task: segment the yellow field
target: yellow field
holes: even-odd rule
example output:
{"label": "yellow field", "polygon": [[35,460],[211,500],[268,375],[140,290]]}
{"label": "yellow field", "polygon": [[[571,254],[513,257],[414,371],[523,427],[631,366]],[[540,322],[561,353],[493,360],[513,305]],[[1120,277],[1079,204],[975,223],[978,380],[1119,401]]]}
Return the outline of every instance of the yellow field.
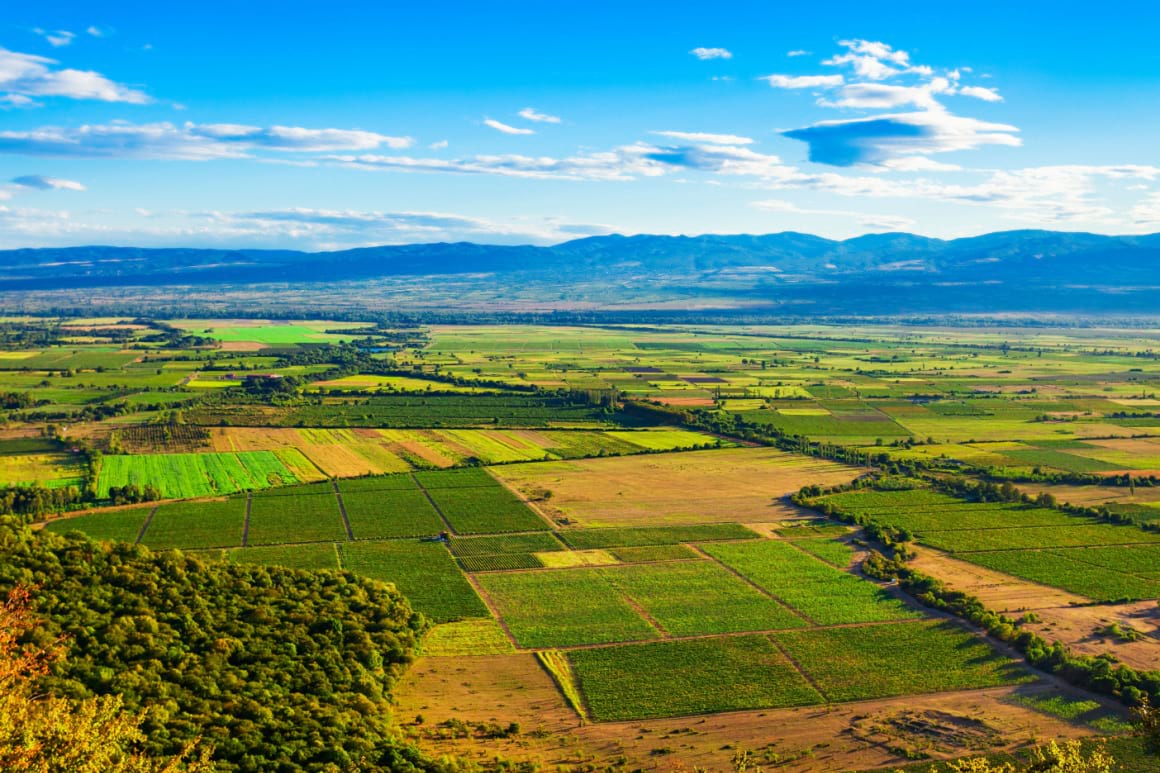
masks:
{"label": "yellow field", "polygon": [[[584,526],[661,525],[727,522],[757,522],[776,521],[798,513],[794,506],[781,499],[809,482],[824,485],[847,482],[864,471],[860,468],[789,454],[770,448],[738,448],[653,455],[509,465],[493,469],[496,476],[531,499],[550,516],[568,518]],[[542,499],[545,491],[551,492],[550,499]]]}

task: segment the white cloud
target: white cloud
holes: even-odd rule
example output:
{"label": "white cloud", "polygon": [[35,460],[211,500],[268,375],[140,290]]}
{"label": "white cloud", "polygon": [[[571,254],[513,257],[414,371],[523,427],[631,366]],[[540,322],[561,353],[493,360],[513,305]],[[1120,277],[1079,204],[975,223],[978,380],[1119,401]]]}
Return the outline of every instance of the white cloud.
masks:
{"label": "white cloud", "polygon": [[974,97],[989,102],[999,102],[1004,100],[995,88],[991,88],[975,86],[967,86],[959,89],[957,92],[963,95]]}
{"label": "white cloud", "polygon": [[89,36],[99,38],[105,37],[110,33],[105,29],[94,25],[88,27],[85,31]]}
{"label": "white cloud", "polygon": [[531,107],[527,107],[519,111],[518,115],[527,120],[535,122],[539,122],[557,124],[561,123],[562,118],[540,112]]}
{"label": "white cloud", "polygon": [[916,224],[914,220],[903,216],[875,214],[839,209],[817,208],[806,208],[789,201],[775,199],[750,202],[750,207],[764,211],[785,214],[800,215],[809,217],[848,218],[856,220],[859,225],[872,231],[895,231],[913,228]]}
{"label": "white cloud", "polygon": [[39,175],[27,175],[14,178],[9,182],[14,185],[24,188],[28,188],[40,190],[61,190],[84,191],[86,186],[78,182],[70,180]]}
{"label": "white cloud", "polygon": [[43,37],[52,47],[65,47],[70,45],[76,37],[75,33],[63,30],[49,31],[38,29],[35,32]]}
{"label": "white cloud", "polygon": [[738,135],[697,132],[667,131],[653,131],[652,134],[686,142],[703,143],[718,145],[746,145],[751,144],[755,141],[750,138]]}
{"label": "white cloud", "polygon": [[876,165],[876,169],[903,172],[953,172],[964,171],[960,165],[939,162],[925,156],[915,156],[904,156],[896,158],[883,160]]}
{"label": "white cloud", "polygon": [[491,118],[486,118],[482,121],[485,125],[503,133],[511,135],[530,135],[535,134],[534,130],[525,128],[514,127]]}
{"label": "white cloud", "polygon": [[797,57],[810,55],[812,53],[810,51],[799,49],[787,51],[786,56],[789,57]]}
{"label": "white cloud", "polygon": [[410,138],[388,136],[366,131],[275,126],[267,128],[227,124],[200,125],[189,123],[179,126],[166,122],[143,124],[115,122],[102,125],[86,125],[76,128],[46,127],[25,131],[0,131],[0,153],[81,158],[142,158],[198,160],[247,157],[260,150],[294,152],[330,152],[368,150],[380,147],[403,148],[413,144]]}
{"label": "white cloud", "polygon": [[713,48],[699,47],[691,50],[689,53],[701,60],[724,59],[731,59],[733,56],[732,52],[724,48]]}
{"label": "white cloud", "polygon": [[34,97],[57,97],[137,104],[143,104],[150,101],[148,96],[142,92],[114,82],[95,72],[72,69],[54,69],[58,62],[50,58],[10,51],[0,47],[0,95],[20,98],[23,105],[30,105]]}
{"label": "white cloud", "polygon": [[904,86],[876,83],[854,83],[843,86],[837,90],[837,100],[821,100],[819,104],[830,107],[869,109],[892,109],[908,105],[912,105],[929,110],[941,107],[933,95],[953,92],[950,82],[944,78],[935,78],[925,84],[914,86]]}
{"label": "white cloud", "polygon": [[842,75],[817,75],[793,76],[778,74],[767,75],[759,78],[766,81],[775,88],[792,89],[798,89],[841,86],[845,81]]}
{"label": "white cloud", "polygon": [[449,146],[449,142],[446,140],[441,140],[434,142],[430,143],[427,147],[432,150],[440,150],[445,149]]}

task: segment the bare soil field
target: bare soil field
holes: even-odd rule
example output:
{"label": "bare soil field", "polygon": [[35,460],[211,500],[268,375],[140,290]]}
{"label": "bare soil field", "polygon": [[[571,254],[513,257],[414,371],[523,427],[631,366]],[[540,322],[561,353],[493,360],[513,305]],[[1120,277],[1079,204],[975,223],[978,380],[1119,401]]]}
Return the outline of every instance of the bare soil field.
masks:
{"label": "bare soil field", "polygon": [[[498,756],[550,766],[592,763],[598,768],[617,761],[629,769],[660,771],[700,769],[731,770],[734,755],[743,750],[782,761],[777,770],[802,771],[888,768],[906,763],[904,749],[922,749],[933,758],[960,756],[988,749],[1014,748],[1044,737],[1070,738],[1090,735],[1088,728],[1056,719],[1011,702],[1016,696],[1054,696],[1058,689],[1042,684],[905,697],[810,708],[736,712],[689,717],[628,722],[584,723],[565,703],[551,679],[531,654],[419,659],[398,687],[396,716],[423,749],[434,753],[462,755],[482,760]],[[451,719],[483,725],[521,722],[520,734],[483,743],[439,725]],[[418,714],[423,724],[413,723]]]}
{"label": "bare soil field", "polygon": [[[557,462],[505,465],[492,470],[500,480],[536,501],[537,507],[551,518],[565,518],[586,526],[668,525],[725,522],[771,522],[799,516],[802,512],[782,498],[809,482],[825,486],[850,481],[864,471],[860,468],[809,458],[797,457],[769,448],[740,448]],[[550,498],[542,498],[545,491],[551,492]]]}

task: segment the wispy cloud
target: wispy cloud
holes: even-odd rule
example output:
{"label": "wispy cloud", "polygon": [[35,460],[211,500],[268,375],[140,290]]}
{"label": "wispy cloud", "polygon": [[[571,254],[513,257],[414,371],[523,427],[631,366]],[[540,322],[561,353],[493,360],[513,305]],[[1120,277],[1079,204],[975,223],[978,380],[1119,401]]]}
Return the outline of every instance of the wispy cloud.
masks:
{"label": "wispy cloud", "polygon": [[536,134],[534,130],[526,128],[515,127],[490,118],[486,118],[482,121],[485,125],[500,132],[511,135],[529,135]]}
{"label": "wispy cloud", "polygon": [[798,57],[810,55],[812,52],[806,50],[800,49],[791,50],[785,53],[787,57]]}
{"label": "wispy cloud", "polygon": [[766,75],[759,78],[768,82],[775,88],[792,89],[841,86],[845,81],[842,75],[816,75],[794,76],[779,74]]}
{"label": "wispy cloud", "polygon": [[28,188],[40,190],[64,190],[81,191],[85,190],[85,186],[79,182],[65,179],[38,175],[28,175],[12,178],[11,184],[24,188]]}
{"label": "wispy cloud", "polygon": [[555,124],[559,124],[562,120],[560,117],[540,112],[531,107],[527,107],[519,111],[518,115],[523,118],[530,121]]}
{"label": "wispy cloud", "polygon": [[7,102],[23,106],[29,106],[35,103],[35,98],[48,97],[144,104],[151,100],[144,92],[114,82],[94,71],[57,68],[58,62],[50,58],[16,52],[0,48],[0,94]]}
{"label": "wispy cloud", "polygon": [[716,47],[697,47],[688,52],[700,60],[725,59],[731,59],[733,56],[732,52],[724,48]]}
{"label": "wispy cloud", "polygon": [[64,30],[50,31],[38,28],[32,31],[44,38],[52,47],[65,47],[71,44],[76,37],[75,33]]}
{"label": "wispy cloud", "polygon": [[79,158],[141,158],[199,160],[247,157],[255,151],[324,152],[369,150],[381,147],[404,148],[413,144],[412,138],[390,136],[359,130],[275,126],[266,128],[231,124],[186,124],[179,126],[166,122],[143,124],[116,122],[102,125],[87,125],[76,128],[46,127],[25,131],[0,131],[0,153]]}
{"label": "wispy cloud", "polygon": [[665,131],[654,131],[652,134],[680,141],[696,143],[704,143],[718,145],[747,145],[755,142],[752,138],[736,135],[699,132]]}
{"label": "wispy cloud", "polygon": [[751,207],[762,211],[811,217],[842,218],[854,219],[859,226],[874,231],[894,231],[912,228],[917,224],[913,219],[901,216],[876,214],[840,209],[816,208],[802,207],[793,202],[775,199],[750,202]]}

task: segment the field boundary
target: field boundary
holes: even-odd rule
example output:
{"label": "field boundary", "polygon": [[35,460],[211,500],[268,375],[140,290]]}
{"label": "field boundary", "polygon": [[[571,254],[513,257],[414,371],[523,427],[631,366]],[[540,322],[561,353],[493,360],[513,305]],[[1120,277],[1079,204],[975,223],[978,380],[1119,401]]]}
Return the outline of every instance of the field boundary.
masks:
{"label": "field boundary", "polygon": [[789,651],[773,636],[767,636],[767,638],[773,645],[803,678],[817,693],[822,699],[824,705],[833,705],[833,702],[813,677]]}
{"label": "field boundary", "polygon": [[418,479],[413,472],[410,476],[418,488],[425,496],[432,507],[446,526],[448,533],[454,536],[458,536],[458,534],[447,517],[426,488]]}
{"label": "field boundary", "polygon": [[150,525],[154,516],[160,507],[159,505],[155,505],[150,511],[143,523],[136,539],[135,544],[141,544]]}
{"label": "field boundary", "polygon": [[[815,628],[825,627],[778,596],[753,581],[735,569],[729,566],[702,550],[699,545],[688,543],[683,543],[708,560],[718,565],[731,574],[735,576],[764,595],[774,600],[795,616],[806,621]],[[736,542],[740,540],[732,540]]]}
{"label": "field boundary", "polygon": [[252,492],[248,492],[246,498],[242,537],[241,544],[242,547],[248,547],[248,542],[250,526],[252,503]]}
{"label": "field boundary", "polygon": [[513,646],[518,651],[526,652],[530,650],[522,648],[506,622],[500,614],[493,601],[487,591],[482,587],[471,573],[460,570],[464,576],[488,609],[493,619],[498,623]]}
{"label": "field boundary", "polygon": [[349,542],[355,540],[353,532],[341,493],[339,489],[337,480],[332,480],[332,487],[337,501],[338,507]]}

